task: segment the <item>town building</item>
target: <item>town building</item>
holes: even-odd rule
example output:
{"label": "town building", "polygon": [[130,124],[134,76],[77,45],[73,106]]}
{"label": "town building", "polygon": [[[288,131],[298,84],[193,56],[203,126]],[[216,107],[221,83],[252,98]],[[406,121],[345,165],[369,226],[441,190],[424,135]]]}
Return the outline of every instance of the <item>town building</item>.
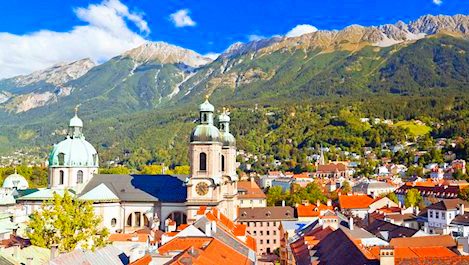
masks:
{"label": "town building", "polygon": [[246,207],[267,207],[266,197],[265,193],[261,190],[255,181],[253,177],[248,181],[238,181],[238,195],[239,207],[243,208]]}
{"label": "town building", "polygon": [[245,225],[249,234],[255,238],[257,247],[257,255],[260,257],[274,252],[274,250],[280,247],[280,237],[279,228],[282,221],[291,221],[296,220],[295,215],[294,208],[289,206],[281,207],[274,206],[272,207],[250,208],[239,208],[239,216],[237,220],[239,223]]}
{"label": "town building", "polygon": [[397,188],[387,182],[377,181],[368,181],[366,182],[361,182],[357,184],[352,188],[354,193],[361,193],[369,195],[375,198],[392,192]]}
{"label": "town building", "polygon": [[390,207],[397,207],[397,204],[386,197],[375,199],[368,195],[360,194],[352,194],[348,195],[339,195],[339,206],[342,211],[348,211],[354,216],[364,219],[367,217],[368,213],[371,213],[385,206]]}
{"label": "town building", "polygon": [[455,232],[455,235],[460,233],[464,234],[464,230],[460,231],[456,230],[452,231],[453,229],[464,228],[460,226],[450,226],[453,220],[459,215],[464,216],[465,214],[465,208],[469,206],[469,202],[459,199],[446,199],[431,205],[427,207],[427,215],[428,221],[424,225],[424,231],[430,234],[441,234],[443,235],[452,233],[450,232]]}

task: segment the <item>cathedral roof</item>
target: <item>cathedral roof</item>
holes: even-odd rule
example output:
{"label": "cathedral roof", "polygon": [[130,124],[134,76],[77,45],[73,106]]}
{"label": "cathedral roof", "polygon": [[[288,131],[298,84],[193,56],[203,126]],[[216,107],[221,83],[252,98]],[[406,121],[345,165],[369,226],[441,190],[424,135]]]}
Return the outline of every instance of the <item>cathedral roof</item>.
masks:
{"label": "cathedral roof", "polygon": [[163,202],[185,202],[187,197],[187,190],[184,185],[184,181],[187,176],[177,175],[126,175],[104,174],[97,174],[91,179],[82,191],[80,196],[92,196],[85,194],[93,192],[96,195],[95,189],[99,189],[108,190],[109,196],[112,192],[120,201],[137,202],[145,201],[154,202],[158,201]]}

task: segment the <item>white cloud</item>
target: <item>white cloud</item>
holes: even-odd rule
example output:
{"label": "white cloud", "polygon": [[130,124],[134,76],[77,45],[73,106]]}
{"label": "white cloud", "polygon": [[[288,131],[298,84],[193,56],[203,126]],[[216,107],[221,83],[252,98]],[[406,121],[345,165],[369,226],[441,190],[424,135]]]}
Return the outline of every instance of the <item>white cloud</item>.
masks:
{"label": "white cloud", "polygon": [[192,20],[192,19],[189,15],[189,10],[187,9],[182,9],[170,15],[170,18],[176,27],[182,27],[191,26],[195,26],[196,24],[196,22]]}
{"label": "white cloud", "polygon": [[288,37],[297,37],[302,35],[305,34],[314,32],[318,30],[317,28],[311,25],[306,24],[302,24],[296,26],[288,32],[285,36]]}
{"label": "white cloud", "polygon": [[211,52],[206,54],[205,54],[202,56],[209,58],[213,60],[217,59],[219,57],[220,53],[215,53]]}
{"label": "white cloud", "polygon": [[257,41],[263,39],[267,38],[266,37],[261,35],[251,34],[253,35],[248,35],[248,40],[251,41]]}
{"label": "white cloud", "polygon": [[440,5],[444,2],[441,0],[433,0],[433,3],[437,5]]}
{"label": "white cloud", "polygon": [[58,32],[47,30],[43,30],[23,35],[16,35],[5,32],[0,33],[0,78],[10,77],[21,74],[27,74],[33,71],[43,69],[62,62],[69,62],[89,57],[97,62],[101,62],[142,44],[147,41],[142,36],[134,32],[127,26],[126,21],[133,23],[142,33],[148,34],[150,30],[147,23],[140,14],[129,12],[128,8],[118,0],[106,0],[99,4],[91,4],[85,8],[76,8],[74,11],[78,18],[88,24],[81,26],[76,26],[67,32]]}

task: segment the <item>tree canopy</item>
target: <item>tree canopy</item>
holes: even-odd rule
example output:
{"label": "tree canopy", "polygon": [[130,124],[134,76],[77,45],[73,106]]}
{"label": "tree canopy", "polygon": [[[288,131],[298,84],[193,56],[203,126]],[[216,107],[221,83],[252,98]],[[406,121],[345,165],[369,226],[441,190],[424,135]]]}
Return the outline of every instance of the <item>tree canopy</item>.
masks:
{"label": "tree canopy", "polygon": [[69,192],[65,192],[62,197],[56,193],[52,199],[43,203],[40,210],[34,212],[28,224],[28,232],[27,234],[30,239],[32,244],[41,247],[49,248],[53,245],[58,245],[59,250],[67,252],[74,250],[76,248],[91,250],[106,245],[109,232],[106,228],[101,228],[101,218],[95,215],[93,209],[92,202],[80,200],[73,198]]}

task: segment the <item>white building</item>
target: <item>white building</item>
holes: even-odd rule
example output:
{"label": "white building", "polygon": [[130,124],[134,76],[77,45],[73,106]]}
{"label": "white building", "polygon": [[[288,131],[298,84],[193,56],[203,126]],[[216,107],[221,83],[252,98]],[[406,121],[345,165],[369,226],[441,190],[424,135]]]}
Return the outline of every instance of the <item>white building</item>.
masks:
{"label": "white building", "polygon": [[65,190],[69,190],[80,199],[93,201],[95,213],[102,217],[103,225],[109,229],[111,233],[129,233],[145,228],[158,229],[165,229],[165,221],[170,219],[178,225],[184,223],[191,223],[196,220],[197,212],[201,206],[215,207],[232,220],[236,219],[238,203],[237,195],[236,150],[236,140],[229,130],[230,118],[225,110],[219,117],[220,129],[213,125],[213,117],[214,107],[207,100],[199,106],[200,114],[200,124],[196,126],[191,135],[190,152],[191,175],[120,175],[98,174],[98,155],[95,148],[85,140],[83,132],[83,122],[76,114],[69,122],[69,133],[65,140],[54,146],[49,157],[49,187],[18,198],[18,202],[25,208],[28,215],[41,207],[43,201],[53,198],[54,192],[63,195]]}
{"label": "white building", "polygon": [[468,202],[460,199],[446,199],[431,205],[427,207],[427,217],[428,221],[424,225],[424,232],[431,234],[449,234],[454,231],[457,232],[457,224],[450,225],[457,215],[464,215],[464,209],[469,206]]}

